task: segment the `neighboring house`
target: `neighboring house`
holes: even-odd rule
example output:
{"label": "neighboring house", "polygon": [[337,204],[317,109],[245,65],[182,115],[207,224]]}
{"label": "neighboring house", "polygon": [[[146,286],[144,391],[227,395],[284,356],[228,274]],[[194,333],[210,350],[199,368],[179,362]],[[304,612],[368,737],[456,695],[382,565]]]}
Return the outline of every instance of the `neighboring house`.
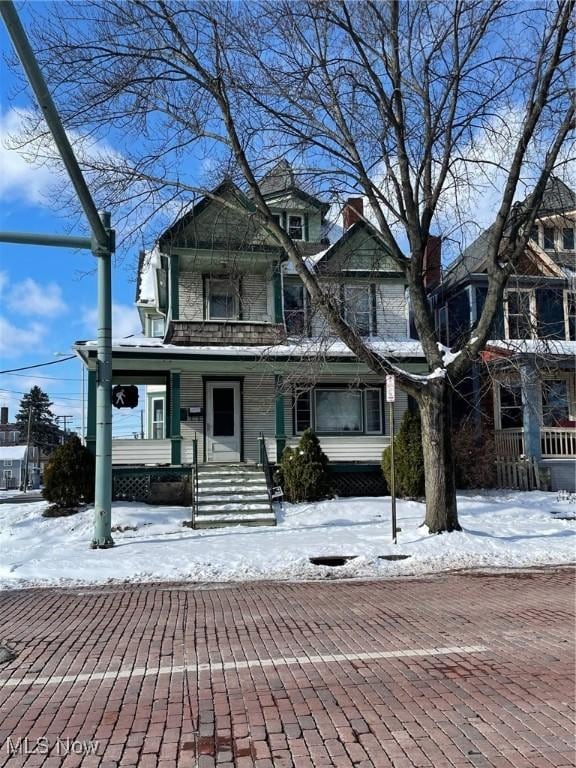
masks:
{"label": "neighboring house", "polygon": [[[22,436],[16,423],[10,423],[8,406],[1,406],[0,411],[0,448],[9,448],[16,447],[20,449],[25,447],[26,439]],[[47,455],[37,447],[33,445],[30,449],[29,464],[28,471],[29,483],[38,488],[40,474],[47,459]],[[0,460],[0,489],[18,488],[22,485],[17,472],[13,471],[14,467],[8,464],[4,468]],[[10,462],[13,457],[7,456],[5,461]]]}
{"label": "neighboring house", "polygon": [[[16,490],[24,488],[24,480],[26,472],[26,462],[27,446],[15,445],[6,446],[0,445],[0,490]],[[28,486],[34,488],[39,488],[39,467],[33,463],[32,451],[28,466]]]}
{"label": "neighboring house", "polygon": [[[552,178],[546,188],[536,224],[525,252],[505,291],[503,304],[496,318],[493,335],[483,356],[483,364],[476,367],[461,389],[460,404],[471,403],[477,412],[493,420],[498,457],[531,457],[550,472],[552,489],[576,490],[576,382],[575,371],[576,337],[576,254],[575,250],[576,194],[557,178]],[[451,347],[457,347],[461,338],[479,319],[487,291],[486,256],[491,229],[487,229],[449,268],[431,298],[435,312],[440,341]]]}
{"label": "neighboring house", "polygon": [[[383,380],[359,363],[343,343],[333,338],[279,245],[256,217],[250,199],[231,183],[224,183],[212,193],[242,208],[240,212],[207,196],[160,237],[153,251],[140,257],[136,303],[142,319],[144,336],[113,341],[113,383],[146,387],[146,440],[113,440],[113,459],[117,477],[130,475],[130,467],[160,464],[175,470],[193,465],[196,450],[200,480],[209,470],[216,477],[226,463],[228,475],[278,461],[285,446],[295,444],[306,427],[314,428],[331,463],[336,488],[376,493],[383,486],[378,464],[390,438],[390,424],[383,396]],[[282,162],[261,182],[261,189],[278,220],[297,242],[310,270],[316,270],[326,287],[335,294],[349,323],[381,350],[391,352],[404,368],[417,372],[426,371],[420,344],[409,339],[405,280],[385,251],[376,231],[357,216],[361,200],[353,200],[345,210],[346,233],[332,245],[324,237],[327,205],[299,187],[289,166]],[[95,444],[96,342],[77,342],[75,349],[88,367],[89,389],[87,445]],[[397,426],[407,405],[407,396],[398,391],[395,412]]]}

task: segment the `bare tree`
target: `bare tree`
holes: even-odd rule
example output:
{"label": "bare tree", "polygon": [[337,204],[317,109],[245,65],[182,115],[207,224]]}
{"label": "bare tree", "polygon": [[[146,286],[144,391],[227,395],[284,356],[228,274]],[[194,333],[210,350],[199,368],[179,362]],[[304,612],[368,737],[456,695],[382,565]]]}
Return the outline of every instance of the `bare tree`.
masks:
{"label": "bare tree", "polygon": [[[86,158],[104,203],[144,203],[153,210],[195,192],[208,192],[223,173],[240,182],[251,198],[257,218],[284,248],[318,311],[359,360],[380,375],[392,373],[419,404],[423,431],[427,507],[426,522],[431,533],[459,529],[450,435],[450,392],[485,347],[507,280],[525,248],[549,175],[561,160],[574,125],[569,49],[573,3],[547,0],[537,6],[503,0],[431,0],[419,3],[331,0],[253,0],[245,3],[133,2],[97,1],[80,4],[52,4],[35,26],[34,42],[69,129],[109,140],[120,150],[114,159]],[[429,368],[428,375],[414,376],[377,351],[343,320],[339,305],[305,264],[297,244],[274,220],[257,183],[265,168],[286,156],[326,195],[336,190],[365,196],[383,246],[406,278],[416,327]],[[496,172],[503,175],[490,236],[487,297],[477,328],[463,340],[458,353],[447,357],[436,333],[423,278],[426,249],[431,234],[458,233],[468,222],[462,212],[469,194],[487,186]],[[521,207],[513,203],[528,187],[531,191]]]}

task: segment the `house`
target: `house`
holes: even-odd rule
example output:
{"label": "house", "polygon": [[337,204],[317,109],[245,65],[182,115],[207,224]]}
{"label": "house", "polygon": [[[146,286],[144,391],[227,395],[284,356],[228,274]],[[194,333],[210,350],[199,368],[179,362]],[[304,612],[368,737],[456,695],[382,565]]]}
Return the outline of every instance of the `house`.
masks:
{"label": "house", "polygon": [[[481,365],[477,365],[466,382],[461,383],[459,404],[472,403],[477,415],[483,413],[494,426],[496,450],[499,459],[532,458],[549,481],[552,490],[563,489],[574,491],[576,482],[576,382],[575,371],[576,337],[576,255],[574,242],[576,223],[576,194],[559,179],[552,177],[547,185],[537,219],[525,252],[507,286],[503,302],[495,322],[492,340],[488,343]],[[487,291],[486,257],[491,227],[478,237],[450,267],[443,276],[442,283],[431,295],[440,341],[454,348],[479,318]]]}
{"label": "house", "polygon": [[[140,255],[136,302],[142,320],[143,336],[113,340],[113,384],[137,385],[146,401],[146,440],[113,440],[114,492],[148,496],[156,475],[190,475],[190,467],[197,465],[197,525],[215,525],[234,514],[237,521],[270,521],[271,473],[262,471],[278,461],[286,445],[295,445],[304,429],[313,427],[331,463],[335,486],[342,492],[378,493],[383,490],[379,463],[390,438],[390,422],[383,397],[382,378],[368,371],[341,342],[333,338],[277,242],[255,215],[251,200],[235,185],[226,181],[161,235],[152,251]],[[325,237],[327,205],[300,186],[288,163],[280,163],[261,181],[261,188],[274,214],[297,243],[309,269],[317,271],[325,285],[339,298],[345,318],[376,347],[391,354],[406,370],[426,371],[420,343],[409,339],[405,280],[385,251],[376,231],[360,217],[361,200],[353,200],[346,209],[346,232],[332,245]],[[96,342],[77,342],[75,349],[87,367],[89,388],[87,446],[95,445]],[[407,406],[407,397],[400,391],[395,404],[396,426]],[[260,518],[245,489],[253,487],[260,503]],[[227,483],[234,490],[226,510],[220,505]]]}
{"label": "house", "polygon": [[25,480],[26,472],[28,472],[28,487],[35,488],[39,488],[39,467],[33,463],[32,454],[32,449],[27,463],[27,456],[28,450],[26,446],[22,445],[0,445],[0,490],[16,490],[23,489]]}

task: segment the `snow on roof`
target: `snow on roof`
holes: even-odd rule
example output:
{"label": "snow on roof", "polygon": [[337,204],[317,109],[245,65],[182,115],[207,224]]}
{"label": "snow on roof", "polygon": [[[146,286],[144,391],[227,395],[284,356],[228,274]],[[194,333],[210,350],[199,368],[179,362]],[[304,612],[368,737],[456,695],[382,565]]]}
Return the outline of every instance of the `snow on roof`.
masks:
{"label": "snow on roof", "polygon": [[[304,263],[308,271],[312,272],[317,263],[322,259],[329,249],[330,248],[325,248],[325,249],[304,258]],[[297,273],[295,268],[291,261],[286,261],[283,265],[284,274],[289,275],[296,275]],[[321,247],[320,243],[318,247]]]}
{"label": "snow on roof", "polygon": [[[134,336],[122,339],[112,339],[113,351],[123,351],[145,349],[153,354],[187,355],[236,357],[237,356],[250,356],[266,358],[307,357],[316,358],[320,356],[333,357],[354,357],[354,353],[341,341],[326,339],[319,341],[315,340],[297,341],[274,345],[251,345],[241,346],[237,345],[185,346],[163,343],[160,339],[141,336]],[[408,339],[380,338],[375,337],[366,343],[373,351],[386,357],[411,358],[424,358],[421,342]],[[75,343],[74,348],[80,352],[86,348],[95,349],[98,344],[95,340]]]}
{"label": "snow on roof", "polygon": [[0,446],[0,460],[24,460],[27,448],[26,446],[17,445],[13,446]]}
{"label": "snow on roof", "polygon": [[544,357],[552,355],[572,356],[576,356],[576,341],[571,341],[548,339],[539,339],[517,340],[489,340],[486,345],[487,349],[492,348],[496,348],[504,350],[512,354],[538,354]]}
{"label": "snow on roof", "polygon": [[155,271],[160,265],[160,252],[156,246],[152,251],[145,252],[139,277],[139,289],[137,302],[152,303],[156,301],[156,290]]}

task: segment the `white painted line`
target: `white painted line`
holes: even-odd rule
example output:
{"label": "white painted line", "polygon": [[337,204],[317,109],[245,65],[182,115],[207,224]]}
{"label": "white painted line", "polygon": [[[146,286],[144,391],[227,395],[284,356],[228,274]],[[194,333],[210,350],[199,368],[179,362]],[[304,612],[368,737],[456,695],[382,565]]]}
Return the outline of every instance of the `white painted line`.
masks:
{"label": "white painted line", "polygon": [[280,667],[293,665],[324,664],[370,660],[380,660],[400,658],[482,653],[488,651],[488,647],[480,646],[460,646],[433,648],[339,654],[329,654],[308,656],[255,659],[243,661],[217,662],[159,667],[140,667],[114,671],[83,673],[72,675],[55,675],[47,677],[25,677],[0,680],[0,688],[8,688],[26,685],[58,685],[62,683],[68,683],[169,675],[192,672],[238,670],[260,667]]}

